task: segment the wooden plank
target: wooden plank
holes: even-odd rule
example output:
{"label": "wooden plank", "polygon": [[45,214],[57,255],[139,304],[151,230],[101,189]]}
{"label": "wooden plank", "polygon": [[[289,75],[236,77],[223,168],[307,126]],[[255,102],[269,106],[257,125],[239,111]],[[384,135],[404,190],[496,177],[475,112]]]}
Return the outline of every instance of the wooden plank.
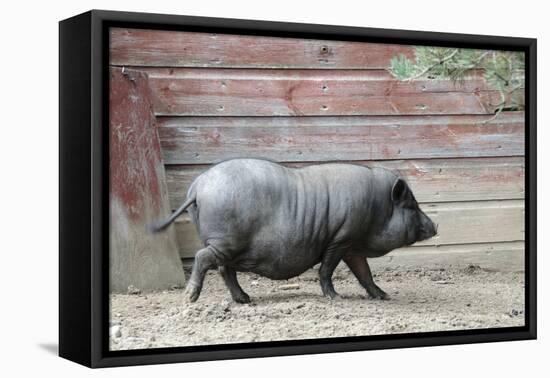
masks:
{"label": "wooden plank", "polygon": [[[368,162],[368,161],[353,162],[365,166],[379,166],[396,171],[407,180],[419,202],[439,202],[502,199],[519,199],[524,198],[524,157],[497,157],[495,158],[444,159],[424,159]],[[167,183],[172,209],[179,207],[185,200],[187,191],[192,181],[211,166],[201,165],[181,166],[167,166]],[[284,163],[288,166],[298,167],[315,164],[313,161],[305,163]]]}
{"label": "wooden plank", "polygon": [[154,98],[155,114],[160,115],[201,116],[228,116],[349,115],[466,114],[488,114],[494,112],[495,106],[500,100],[499,94],[489,90],[483,78],[478,75],[461,82],[437,79],[423,79],[412,81],[398,81],[386,71],[354,70],[257,70],[205,69],[145,69],[150,77],[150,83]]}
{"label": "wooden plank", "polygon": [[273,68],[338,68],[359,69],[387,68],[392,57],[402,54],[410,58],[414,57],[414,50],[413,46],[356,42],[253,36],[137,29],[110,28],[110,65],[134,65],[172,67],[239,67],[248,68],[252,67]]}
{"label": "wooden plank", "polygon": [[415,244],[419,245],[441,245],[471,243],[524,240],[524,199],[520,200],[484,201],[449,203],[433,203],[420,205],[422,209],[433,221],[439,225],[438,235],[431,239]]}
{"label": "wooden plank", "polygon": [[[451,203],[422,204],[422,208],[439,226],[439,235],[429,240],[415,244],[419,246],[454,245],[458,244],[518,241],[524,240],[524,200],[507,200],[505,201],[482,201]],[[191,256],[199,249],[203,247],[197,236],[195,228],[186,213],[176,221],[176,227],[180,254],[183,258]]]}
{"label": "wooden plank", "polygon": [[[180,118],[159,118],[159,131],[165,164],[206,164],[236,157],[262,157],[282,162],[296,161],[371,160],[431,158],[510,156],[524,156],[524,119],[522,114],[504,114],[491,122],[483,123],[482,118],[468,117],[356,117],[349,118],[334,117],[290,117],[279,120],[275,117],[271,119],[260,118],[243,120],[238,126],[201,127],[201,123]],[[244,127],[244,123],[256,123],[255,127]]]}
{"label": "wooden plank", "polygon": [[[458,81],[423,77],[410,81],[406,80],[402,81],[398,80],[385,69],[363,70],[277,69],[239,69],[146,67],[138,66],[129,68],[145,72],[151,81],[165,84],[164,91],[173,90],[179,87],[188,87],[188,91],[193,94],[233,94],[239,96],[247,95],[251,93],[256,95],[278,97],[284,94],[289,86],[294,86],[293,93],[296,97],[317,94],[327,96],[334,92],[344,95],[384,95],[427,92],[476,92],[493,90],[488,85],[482,72],[477,71]],[[163,86],[157,83],[158,88]]]}
{"label": "wooden plank", "polygon": [[164,289],[184,283],[184,273],[178,264],[179,258],[174,229],[157,236],[144,231],[146,226],[155,220],[165,217],[169,211],[169,202],[164,167],[161,160],[160,145],[155,124],[155,118],[151,110],[150,93],[146,75],[140,72],[111,68],[109,72],[110,86],[109,102],[110,106],[109,133],[109,170],[110,174],[109,191],[109,292],[126,292],[130,284],[144,291]]}
{"label": "wooden plank", "polygon": [[471,265],[476,265],[485,270],[521,272],[525,270],[525,244],[522,240],[514,242],[483,243],[439,246],[408,247],[396,250],[385,256],[379,258],[369,259],[369,264],[374,273],[387,268],[391,269],[404,270],[412,268],[421,268],[430,269],[466,268]]}

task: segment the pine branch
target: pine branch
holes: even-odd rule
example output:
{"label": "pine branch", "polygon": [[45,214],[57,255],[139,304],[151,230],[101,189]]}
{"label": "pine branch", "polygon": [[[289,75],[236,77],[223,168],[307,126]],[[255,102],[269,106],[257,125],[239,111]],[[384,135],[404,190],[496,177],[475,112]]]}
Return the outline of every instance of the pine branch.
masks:
{"label": "pine branch", "polygon": [[[431,72],[436,76],[452,79],[454,82],[461,81],[471,72],[477,70],[482,70],[489,87],[499,92],[504,102],[496,105],[496,115],[500,114],[506,106],[505,99],[511,99],[512,108],[520,109],[524,107],[521,96],[511,97],[515,92],[524,88],[524,67],[525,63],[523,53],[500,51],[483,51],[467,49],[453,49],[437,47],[428,47],[420,46],[416,48],[415,60],[412,61],[402,55],[391,60],[389,70],[392,75],[400,80],[413,81]],[[491,58],[487,59],[490,54]]]}
{"label": "pine branch", "polygon": [[459,49],[455,49],[453,52],[439,61],[428,67],[419,73],[408,79],[408,81],[411,81],[417,79],[421,77],[439,65],[441,65],[445,62],[451,60],[459,51]]}

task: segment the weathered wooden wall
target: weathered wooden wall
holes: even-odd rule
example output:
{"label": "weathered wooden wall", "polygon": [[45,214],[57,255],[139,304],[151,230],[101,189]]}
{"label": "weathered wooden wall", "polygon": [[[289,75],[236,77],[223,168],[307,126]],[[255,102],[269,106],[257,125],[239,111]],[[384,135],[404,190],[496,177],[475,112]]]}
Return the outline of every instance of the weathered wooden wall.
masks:
{"label": "weathered wooden wall", "polygon": [[[171,204],[174,209],[184,200],[189,183],[213,163],[231,157],[262,157],[275,160],[289,166],[301,166],[322,161],[344,160],[361,164],[382,166],[399,171],[408,180],[423,208],[440,224],[440,236],[412,248],[418,253],[428,254],[437,250],[444,254],[459,253],[486,254],[489,250],[497,259],[499,250],[517,257],[523,254],[524,226],[524,113],[506,112],[490,121],[500,94],[490,89],[480,73],[473,74],[462,82],[424,78],[410,82],[398,82],[386,70],[392,57],[399,54],[414,57],[414,49],[409,46],[349,42],[124,29],[112,29],[110,63],[143,71],[148,74],[166,171]],[[184,216],[176,224],[181,256],[190,258],[200,245],[189,219]]]}
{"label": "weathered wooden wall", "polygon": [[179,264],[178,244],[174,230],[158,235],[145,232],[146,225],[170,213],[170,208],[165,171],[162,161],[160,144],[154,115],[152,109],[150,90],[147,75],[142,72],[111,67],[109,74],[110,97],[109,144],[109,169],[110,173],[109,192],[109,288],[110,292],[127,292],[130,285],[145,291],[171,288],[184,283],[184,273]]}

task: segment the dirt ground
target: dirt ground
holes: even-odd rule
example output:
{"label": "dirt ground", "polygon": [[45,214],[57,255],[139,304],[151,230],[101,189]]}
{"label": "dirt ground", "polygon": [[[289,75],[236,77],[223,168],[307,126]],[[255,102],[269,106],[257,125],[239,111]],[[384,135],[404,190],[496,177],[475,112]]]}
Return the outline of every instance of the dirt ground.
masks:
{"label": "dirt ground", "polygon": [[370,300],[351,272],[341,263],[333,277],[334,285],[341,298],[330,300],[322,296],[316,267],[289,281],[273,281],[253,274],[239,273],[238,277],[242,287],[251,296],[252,304],[233,303],[219,273],[213,270],[207,274],[201,295],[197,302],[190,304],[184,302],[182,288],[154,293],[111,294],[111,307],[110,348],[114,350],[217,344],[384,334],[517,326],[524,325],[524,273],[494,271],[483,269],[476,265],[442,268],[386,268],[374,274],[376,283],[390,295],[390,300]]}

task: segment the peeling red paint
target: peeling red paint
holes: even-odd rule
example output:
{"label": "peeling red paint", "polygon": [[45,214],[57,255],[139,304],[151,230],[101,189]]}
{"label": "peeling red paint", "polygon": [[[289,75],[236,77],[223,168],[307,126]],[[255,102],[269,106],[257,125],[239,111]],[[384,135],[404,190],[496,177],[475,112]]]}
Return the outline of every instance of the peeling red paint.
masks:
{"label": "peeling red paint", "polygon": [[110,149],[110,195],[121,201],[130,219],[136,221],[142,218],[147,207],[158,213],[161,209],[161,184],[158,177],[158,171],[162,164],[160,148],[150,97],[150,93],[146,74],[135,71],[124,71],[118,68],[112,68],[110,72],[110,127],[109,131]]}

